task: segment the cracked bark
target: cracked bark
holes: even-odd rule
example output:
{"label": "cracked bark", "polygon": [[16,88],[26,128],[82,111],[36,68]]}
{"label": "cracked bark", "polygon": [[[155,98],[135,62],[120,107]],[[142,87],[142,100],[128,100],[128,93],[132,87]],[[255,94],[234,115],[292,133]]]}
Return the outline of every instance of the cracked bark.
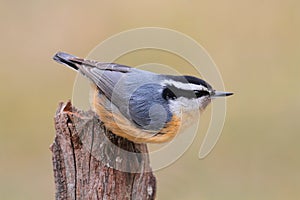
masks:
{"label": "cracked bark", "polygon": [[144,144],[136,144],[123,138],[117,136],[106,130],[106,129],[93,111],[80,111],[73,107],[70,102],[65,103],[60,103],[55,116],[55,123],[56,135],[53,143],[50,148],[52,152],[53,167],[56,191],[56,199],[66,199],[75,200],[88,199],[123,200],[136,199],[141,200],[145,199],[150,200],[155,199],[156,191],[156,180],[151,170],[149,160],[147,146]]}

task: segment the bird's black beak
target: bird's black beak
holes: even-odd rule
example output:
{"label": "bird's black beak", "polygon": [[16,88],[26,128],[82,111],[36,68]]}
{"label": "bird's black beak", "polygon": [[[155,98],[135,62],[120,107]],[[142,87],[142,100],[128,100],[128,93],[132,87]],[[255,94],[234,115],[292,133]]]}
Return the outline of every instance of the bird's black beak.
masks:
{"label": "bird's black beak", "polygon": [[224,97],[233,95],[233,93],[231,92],[215,91],[214,92],[212,95],[212,98]]}

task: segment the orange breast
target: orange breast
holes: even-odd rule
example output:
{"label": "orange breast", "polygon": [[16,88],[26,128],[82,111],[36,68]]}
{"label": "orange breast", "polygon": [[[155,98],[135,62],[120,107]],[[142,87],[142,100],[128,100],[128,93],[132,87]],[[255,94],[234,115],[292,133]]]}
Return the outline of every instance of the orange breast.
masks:
{"label": "orange breast", "polygon": [[137,143],[161,143],[169,141],[174,138],[179,130],[181,122],[180,118],[175,116],[172,117],[171,121],[166,124],[160,131],[154,131],[141,129],[137,127],[130,121],[121,114],[112,104],[112,108],[108,108],[107,105],[111,105],[109,101],[105,96],[100,94],[96,87],[93,94],[93,105],[95,112],[99,115],[100,119],[104,124],[106,128],[116,135],[120,136]]}

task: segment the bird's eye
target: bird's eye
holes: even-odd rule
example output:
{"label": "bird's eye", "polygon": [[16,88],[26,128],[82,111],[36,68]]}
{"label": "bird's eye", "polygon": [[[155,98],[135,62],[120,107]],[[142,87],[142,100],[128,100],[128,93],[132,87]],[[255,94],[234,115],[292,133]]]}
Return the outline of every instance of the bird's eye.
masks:
{"label": "bird's eye", "polygon": [[208,96],[209,94],[209,92],[204,90],[195,90],[194,93],[195,94],[197,98],[199,98],[203,96]]}
{"label": "bird's eye", "polygon": [[177,98],[175,94],[174,93],[170,88],[164,88],[162,93],[162,97],[167,100],[171,99],[172,100],[176,99]]}

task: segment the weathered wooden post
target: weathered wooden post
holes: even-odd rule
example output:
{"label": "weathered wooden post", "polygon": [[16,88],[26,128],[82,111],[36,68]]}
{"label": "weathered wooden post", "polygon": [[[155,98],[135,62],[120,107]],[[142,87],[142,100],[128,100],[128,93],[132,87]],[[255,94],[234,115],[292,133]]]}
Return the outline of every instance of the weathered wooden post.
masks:
{"label": "weathered wooden post", "polygon": [[80,111],[73,107],[70,102],[60,104],[55,116],[55,123],[56,135],[53,143],[50,148],[52,152],[53,166],[56,190],[56,199],[64,199],[73,200],[90,199],[121,200],[125,199],[142,200],[146,199],[149,200],[155,199],[156,191],[156,180],[151,170],[149,160],[148,152],[146,144],[136,144],[123,138],[117,136],[106,130],[106,129],[94,112],[90,111]]}

